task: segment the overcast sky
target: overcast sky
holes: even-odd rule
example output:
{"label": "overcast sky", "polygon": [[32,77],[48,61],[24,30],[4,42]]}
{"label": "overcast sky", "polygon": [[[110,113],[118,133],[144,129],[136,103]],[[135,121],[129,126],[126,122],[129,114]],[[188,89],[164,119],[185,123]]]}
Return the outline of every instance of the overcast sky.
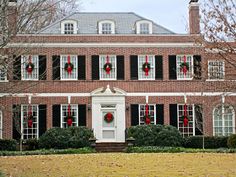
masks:
{"label": "overcast sky", "polygon": [[82,11],[87,12],[134,12],[159,24],[176,33],[187,33],[186,27],[188,20],[188,10],[189,0],[83,0],[83,7]]}

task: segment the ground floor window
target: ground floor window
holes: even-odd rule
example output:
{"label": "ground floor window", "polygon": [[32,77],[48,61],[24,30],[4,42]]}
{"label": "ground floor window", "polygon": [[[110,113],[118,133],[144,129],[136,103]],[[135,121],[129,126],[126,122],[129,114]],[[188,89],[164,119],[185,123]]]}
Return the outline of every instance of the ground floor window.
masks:
{"label": "ground floor window", "polygon": [[[152,124],[156,124],[156,108],[154,104],[147,104],[149,105],[144,104],[140,104],[139,107],[139,125]],[[148,114],[149,119],[146,118],[146,111]]]}
{"label": "ground floor window", "polygon": [[78,126],[78,105],[74,104],[68,105],[69,104],[64,105],[66,104],[62,105],[61,106],[61,127],[64,128],[72,126]]}
{"label": "ground floor window", "polygon": [[0,139],[2,139],[2,135],[3,121],[3,117],[1,109],[0,112]]}
{"label": "ground floor window", "polygon": [[38,105],[21,105],[21,127],[22,139],[27,139],[38,138]]}
{"label": "ground floor window", "polygon": [[[193,136],[195,135],[195,131],[194,116],[194,105],[186,104],[188,105],[182,104],[178,104],[178,115],[178,127],[179,131],[184,135],[182,136]],[[187,119],[186,121],[185,117],[186,115]]]}
{"label": "ground floor window", "polygon": [[213,112],[213,135],[218,136],[228,136],[234,133],[235,133],[235,114],[234,110],[232,106],[221,105],[217,107],[216,107]]}

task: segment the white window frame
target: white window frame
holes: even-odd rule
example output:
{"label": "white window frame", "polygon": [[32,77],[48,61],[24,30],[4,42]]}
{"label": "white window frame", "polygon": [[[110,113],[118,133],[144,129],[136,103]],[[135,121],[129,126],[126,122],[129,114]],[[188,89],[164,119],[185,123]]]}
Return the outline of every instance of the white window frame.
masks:
{"label": "white window frame", "polygon": [[[146,104],[139,104],[139,125],[145,125],[145,122],[142,121],[143,116],[141,116],[141,106],[144,106],[145,108]],[[153,112],[154,110],[154,117],[153,115],[154,119],[153,125],[156,125],[156,105],[154,104],[148,104],[148,106],[153,106],[154,107]],[[150,113],[150,109],[149,107],[149,111]],[[152,124],[151,122],[150,124]]]}
{"label": "white window frame", "polygon": [[[28,59],[30,55],[22,55],[21,58],[21,80],[26,81],[38,81],[39,79],[39,56],[37,55],[31,55],[33,61],[33,57],[34,58],[37,60],[36,63],[32,61],[33,65],[34,63],[35,69],[33,70],[31,74],[27,73],[26,68],[25,70],[26,64],[25,60],[26,61],[28,61]],[[25,78],[25,72],[27,75],[31,75],[35,74],[38,76],[35,78]],[[36,69],[37,67],[37,70],[34,70]]]}
{"label": "white window frame", "polygon": [[110,35],[108,34],[103,34],[103,29],[102,31],[103,24],[109,23],[110,25],[111,23],[111,33],[109,34],[115,34],[115,22],[111,20],[102,20],[104,21],[100,21],[98,24],[98,33],[101,34],[106,35]]}
{"label": "white window frame", "polygon": [[67,72],[64,70],[63,59],[65,57],[67,58],[69,54],[67,55],[60,55],[60,78],[62,79],[59,79],[65,81],[74,80],[78,80],[78,56],[76,55],[71,55],[70,54],[71,60],[73,56],[74,57],[76,58],[75,63],[73,63],[74,67],[73,71],[74,69],[75,71],[74,70],[75,74],[75,78],[66,78],[66,76],[64,74]]}
{"label": "white window frame", "polygon": [[[208,63],[208,79],[206,80],[215,81],[221,81],[225,80],[225,62],[222,60],[209,60]],[[210,67],[213,67],[211,66],[210,65],[211,62],[215,62],[219,63],[222,62],[223,72],[223,78],[221,79],[216,78],[212,79],[210,77]]]}
{"label": "white window frame", "polygon": [[[116,55],[104,55],[99,55],[99,76],[100,80],[117,80],[117,60]],[[101,63],[102,58],[101,60],[101,58],[105,57],[106,58],[108,56],[109,56],[110,59],[111,57],[114,58],[114,62],[113,71],[109,71],[112,72],[114,72],[114,77],[112,78],[107,78],[103,77],[103,75],[106,71],[103,70],[103,67],[105,63]],[[114,70],[115,67],[115,72]]]}
{"label": "white window frame", "polygon": [[[28,106],[33,106],[31,107],[35,106],[37,111],[36,122],[37,125],[36,130],[36,137],[33,137],[33,138],[37,138],[38,140],[39,136],[39,109],[38,105],[32,104],[34,105],[28,105],[24,104],[22,105],[21,106],[21,138],[24,139],[24,135],[25,135],[28,137],[25,139],[31,139],[32,137],[28,138],[30,137],[29,136],[30,135],[24,134],[24,126],[23,128],[24,120],[24,116],[23,111],[25,106],[27,106],[27,110],[28,108]],[[27,121],[26,124],[28,123]],[[27,127],[28,129],[28,124]],[[33,110],[32,111],[33,113]]]}
{"label": "white window frame", "polygon": [[[183,127],[185,126],[181,127],[179,126],[180,122],[180,116],[179,111],[180,113],[179,106],[183,106],[184,108],[184,104],[177,104],[177,127],[180,132],[183,136],[183,137],[186,136],[195,136],[195,126],[196,128],[195,123],[196,123],[195,120],[195,108],[194,104],[188,104],[186,105],[189,106],[191,105],[192,107],[192,121],[191,121],[193,125],[193,129],[192,133],[194,134],[190,134],[189,129],[190,127],[189,126]],[[188,132],[186,132],[182,133],[180,130],[180,128],[184,128],[183,129],[187,128],[188,130]],[[187,110],[187,114],[189,112],[188,108]]]}
{"label": "white window frame", "polygon": [[[176,55],[176,72],[177,80],[193,80],[194,76],[193,78],[194,74],[194,68],[193,59],[193,55]],[[186,56],[186,58],[191,57],[191,65],[189,65],[191,71],[190,74],[191,77],[179,77],[179,74],[177,73],[182,73],[184,75],[182,71],[180,71],[180,65],[178,64],[178,60],[179,56],[181,58],[183,57]]]}
{"label": "white window frame", "polygon": [[[60,118],[61,122],[60,120],[61,124],[60,125],[61,128],[67,128],[68,127],[67,122],[64,121],[63,111],[63,107],[66,106],[67,107],[66,110],[68,109],[68,104],[61,104],[61,108],[60,106],[61,112]],[[78,119],[79,115],[78,117],[79,114],[78,109],[78,105],[76,104],[70,104],[71,108],[71,110],[73,106],[76,111],[75,121],[73,121],[73,125],[75,123],[76,124],[75,126],[76,128],[79,124],[78,123],[79,120]]]}
{"label": "white window frame", "polygon": [[[77,25],[77,21],[73,20],[64,20],[66,21],[62,21],[61,24],[61,34],[70,35],[77,34],[78,29]],[[65,34],[65,24],[73,24],[73,34]]]}
{"label": "white window frame", "polygon": [[[213,110],[212,117],[213,115],[213,136],[225,136],[225,117],[223,115],[224,115],[225,107],[224,105],[217,105],[219,106],[216,106]],[[221,106],[222,111],[222,115],[221,116],[220,114],[222,121],[222,135],[216,135],[215,127],[216,129],[215,120],[215,112],[217,108],[218,110],[220,106]],[[233,107],[234,106],[228,105],[226,106],[230,107],[228,108],[232,110],[232,127],[233,131],[232,134],[235,134],[235,111]]]}
{"label": "white window frame", "polygon": [[[141,21],[137,21],[136,24],[136,34],[147,35],[148,34],[152,34],[153,32],[153,23],[151,21],[145,20],[139,20]],[[141,23],[142,25],[144,23],[149,25],[149,33],[145,34],[145,33],[142,34],[140,30],[141,30],[140,27]]]}
{"label": "white window frame", "polygon": [[[156,68],[155,63],[155,57],[154,55],[138,55],[138,80],[155,80],[155,66]],[[149,76],[145,78],[145,76],[142,78],[141,77],[141,73],[143,76],[143,74],[145,75],[145,73],[142,69],[142,67],[144,63],[140,61],[142,57],[143,59],[144,57],[144,60],[146,56],[148,56],[148,61],[151,65],[151,71],[152,69],[153,75],[154,76],[149,78]],[[150,62],[151,59],[153,63],[151,64]]]}
{"label": "white window frame", "polygon": [[3,114],[1,110],[0,111],[0,139],[4,138],[3,137]]}
{"label": "white window frame", "polygon": [[[0,66],[1,67],[3,68],[0,68],[0,78],[6,78],[3,80],[0,79],[0,82],[8,82],[7,76],[7,72],[5,68],[2,66]],[[2,73],[3,74],[5,76],[1,77]],[[2,72],[3,70],[3,73]]]}

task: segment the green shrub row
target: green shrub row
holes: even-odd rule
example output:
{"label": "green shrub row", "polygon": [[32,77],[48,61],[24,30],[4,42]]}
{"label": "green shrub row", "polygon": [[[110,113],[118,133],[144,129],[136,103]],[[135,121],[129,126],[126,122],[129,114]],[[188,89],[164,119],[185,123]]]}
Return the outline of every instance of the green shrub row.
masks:
{"label": "green shrub row", "polygon": [[165,146],[178,147],[183,145],[184,140],[179,131],[175,127],[168,125],[141,125],[137,126],[133,126],[131,127],[126,130],[127,134],[127,137],[131,137],[135,138],[134,144],[136,145],[134,146]]}
{"label": "green shrub row", "polygon": [[17,144],[16,140],[12,139],[0,139],[0,151],[6,150],[9,151],[15,151],[16,150],[16,146]]}
{"label": "green shrub row", "polygon": [[73,149],[48,149],[50,150],[44,149],[32,151],[0,151],[0,156],[16,156],[33,155],[44,155],[61,154],[82,154],[91,153],[95,153],[95,150],[91,148],[87,147],[83,147],[85,148]]}
{"label": "green shrub row", "polygon": [[233,134],[228,138],[227,143],[228,147],[231,148],[236,148],[236,134]]}

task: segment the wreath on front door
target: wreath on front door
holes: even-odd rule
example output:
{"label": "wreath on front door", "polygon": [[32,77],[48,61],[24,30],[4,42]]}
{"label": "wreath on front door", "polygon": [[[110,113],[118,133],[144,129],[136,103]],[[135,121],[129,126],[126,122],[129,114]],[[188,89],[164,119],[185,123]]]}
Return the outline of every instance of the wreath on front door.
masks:
{"label": "wreath on front door", "polygon": [[106,123],[111,123],[114,119],[114,117],[112,113],[108,112],[106,115],[105,113],[104,120]]}

